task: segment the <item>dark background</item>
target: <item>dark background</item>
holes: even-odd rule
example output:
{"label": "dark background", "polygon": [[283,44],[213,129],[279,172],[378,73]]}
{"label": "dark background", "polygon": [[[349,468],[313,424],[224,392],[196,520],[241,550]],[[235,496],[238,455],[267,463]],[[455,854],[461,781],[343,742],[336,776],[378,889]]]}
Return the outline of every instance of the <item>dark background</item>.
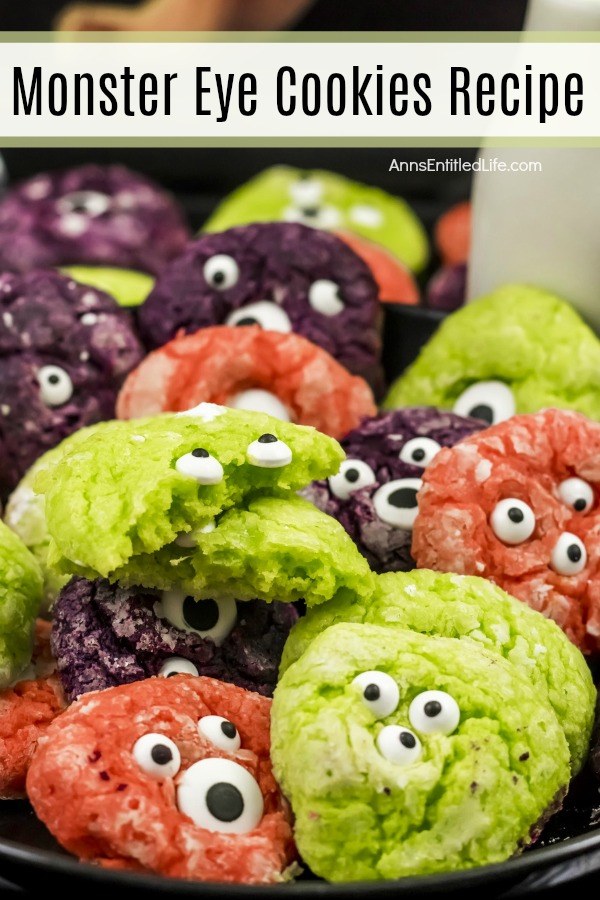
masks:
{"label": "dark background", "polygon": [[[411,0],[322,0],[318,0],[296,26],[297,30],[520,30],[523,22],[526,0]],[[47,30],[59,10],[66,4],[66,0],[0,0],[0,29]],[[138,0],[118,0],[124,5],[135,5]]]}

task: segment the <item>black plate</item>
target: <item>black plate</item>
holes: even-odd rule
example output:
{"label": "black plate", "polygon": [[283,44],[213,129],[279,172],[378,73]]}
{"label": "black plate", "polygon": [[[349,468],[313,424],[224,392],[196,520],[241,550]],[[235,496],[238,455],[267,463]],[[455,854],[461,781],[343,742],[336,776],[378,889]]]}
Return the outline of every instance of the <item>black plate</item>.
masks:
{"label": "black plate", "polygon": [[59,889],[67,884],[72,889],[78,886],[88,892],[126,891],[128,898],[172,895],[200,897],[204,900],[224,900],[229,897],[251,900],[266,898],[323,898],[327,900],[347,900],[351,897],[369,898],[429,896],[440,893],[465,897],[485,894],[487,898],[520,895],[575,879],[600,869],[600,797],[597,783],[591,774],[586,773],[573,784],[563,810],[550,821],[537,847],[508,862],[467,871],[395,881],[362,883],[349,885],[331,885],[313,878],[307,872],[295,883],[265,888],[182,882],[151,875],[108,870],[78,862],[59,847],[25,801],[6,801],[0,804],[0,871],[2,876],[25,888]]}

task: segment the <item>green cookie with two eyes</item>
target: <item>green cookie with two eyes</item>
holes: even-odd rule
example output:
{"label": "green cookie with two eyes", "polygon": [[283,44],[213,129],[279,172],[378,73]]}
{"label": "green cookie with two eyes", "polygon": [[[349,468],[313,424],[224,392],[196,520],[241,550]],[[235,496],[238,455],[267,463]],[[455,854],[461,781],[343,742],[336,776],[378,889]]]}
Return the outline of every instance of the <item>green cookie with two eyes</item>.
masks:
{"label": "green cookie with two eyes", "polygon": [[363,240],[380,245],[415,273],[424,268],[429,254],[426,232],[417,217],[405,201],[380,189],[353,181],[335,173],[319,170],[305,171],[285,166],[275,166],[262,172],[224,199],[204,226],[205,231],[221,231],[237,226],[258,222],[286,221],[299,222],[312,227],[344,233],[350,233]]}
{"label": "green cookie with two eyes", "polygon": [[301,656],[320,633],[331,626],[343,622],[361,623],[411,630],[427,635],[455,638],[476,643],[500,655],[527,678],[553,709],[562,727],[571,751],[573,775],[580,770],[586,757],[593,723],[596,692],[589,669],[582,654],[555,623],[511,596],[489,581],[475,577],[446,574],[423,569],[405,573],[389,573],[374,578],[374,593],[367,601],[359,600],[353,603],[334,600],[312,610],[295,625],[286,643],[280,670],[283,672]]}
{"label": "green cookie with two eyes", "polygon": [[424,347],[416,361],[392,386],[384,403],[386,409],[418,405],[434,405],[495,424],[517,413],[531,413],[546,408],[571,409],[582,413],[595,420],[600,420],[600,341],[569,304],[546,291],[524,285],[507,285],[451,314]]}
{"label": "green cookie with two eyes", "polygon": [[337,596],[346,599],[367,595],[371,588],[371,572],[342,527],[294,493],[313,479],[326,477],[338,470],[344,454],[337,442],[311,428],[282,422],[264,414],[228,409],[210,404],[202,404],[185,414],[109,423],[62,456],[56,465],[45,468],[36,479],[35,489],[45,494],[46,520],[51,538],[47,562],[59,571],[157,589],[171,589],[174,585],[199,599],[218,595],[237,599],[292,600],[304,597],[309,606]]}
{"label": "green cookie with two eyes", "polygon": [[296,815],[295,837],[301,856],[317,875],[336,882],[395,878],[463,869],[506,860],[535,838],[542,823],[559,807],[570,777],[568,744],[554,711],[519,668],[475,642],[423,635],[402,629],[358,624],[338,624],[326,629],[285,673],[276,690],[272,710],[272,756],[275,774]]}

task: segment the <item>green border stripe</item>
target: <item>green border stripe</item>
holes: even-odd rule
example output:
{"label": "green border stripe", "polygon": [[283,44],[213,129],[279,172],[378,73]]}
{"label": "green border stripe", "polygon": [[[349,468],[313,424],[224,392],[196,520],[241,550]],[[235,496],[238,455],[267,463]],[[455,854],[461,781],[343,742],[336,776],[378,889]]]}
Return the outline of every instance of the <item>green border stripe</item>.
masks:
{"label": "green border stripe", "polygon": [[0,31],[0,43],[61,43],[65,42],[94,43],[194,43],[202,42],[215,43],[258,43],[262,42],[299,43],[443,43],[593,43],[600,42],[600,31],[571,32],[545,31],[534,32],[474,31],[450,32],[446,31],[368,32],[272,32],[266,31],[244,32],[235,31],[227,32],[121,32],[117,33],[97,32],[78,32]]}
{"label": "green border stripe", "polygon": [[522,148],[551,147],[600,148],[600,137],[571,138],[567,137],[521,137],[517,138],[455,137],[405,137],[357,138],[353,137],[311,138],[296,137],[288,138],[235,137],[227,138],[177,137],[85,137],[30,137],[0,138],[0,148],[24,148],[28,147],[49,148],[74,147],[111,148],[216,148],[235,147],[258,148],[380,148],[384,149],[419,148],[495,148]]}

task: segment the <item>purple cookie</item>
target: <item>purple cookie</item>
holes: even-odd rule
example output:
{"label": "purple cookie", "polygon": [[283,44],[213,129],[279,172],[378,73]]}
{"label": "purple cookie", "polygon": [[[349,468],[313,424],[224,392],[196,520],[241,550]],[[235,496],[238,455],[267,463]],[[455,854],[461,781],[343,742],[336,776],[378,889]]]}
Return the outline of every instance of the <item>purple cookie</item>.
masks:
{"label": "purple cookie", "polygon": [[369,269],[356,253],[335,235],[299,224],[278,222],[256,224],[204,235],[189,243],[183,253],[166,267],[138,314],[142,337],[150,347],[162,346],[181,332],[192,333],[203,327],[222,324],[237,325],[257,324],[266,329],[281,332],[295,331],[326,350],[352,373],[361,375],[377,389],[382,385],[378,289]]}
{"label": "purple cookie", "polygon": [[127,589],[103,580],[91,581],[75,577],[61,592],[53,609],[52,649],[66,697],[72,700],[81,694],[143,679],[151,676],[190,672],[226,681],[270,697],[276,685],[281,654],[288,634],[298,616],[294,605],[285,603],[268,604],[260,600],[245,602],[204,600],[197,601],[179,591],[160,592],[138,588]]}
{"label": "purple cookie", "polygon": [[415,568],[411,553],[412,526],[417,513],[417,497],[423,471],[442,447],[448,447],[484,428],[485,423],[430,407],[416,407],[397,410],[368,419],[341,442],[348,457],[341,465],[339,473],[325,481],[315,482],[302,492],[310,500],[341,523],[376,572],[405,571]]}
{"label": "purple cookie", "polygon": [[38,175],[11,189],[0,203],[0,270],[25,272],[33,269],[75,264],[92,264],[145,271],[157,275],[167,262],[180,252],[191,235],[181,212],[172,196],[144,177],[121,166],[88,166]]}
{"label": "purple cookie", "polygon": [[431,277],[426,289],[426,305],[430,308],[451,312],[462,306],[465,301],[467,282],[467,267],[464,263],[443,267]]}
{"label": "purple cookie", "polygon": [[0,496],[6,497],[34,461],[64,438],[84,426],[114,417],[116,397],[126,376],[142,359],[143,351],[133,329],[129,314],[119,308],[113,299],[100,291],[81,285],[54,271],[28,273],[24,275],[7,273],[0,275]]}

